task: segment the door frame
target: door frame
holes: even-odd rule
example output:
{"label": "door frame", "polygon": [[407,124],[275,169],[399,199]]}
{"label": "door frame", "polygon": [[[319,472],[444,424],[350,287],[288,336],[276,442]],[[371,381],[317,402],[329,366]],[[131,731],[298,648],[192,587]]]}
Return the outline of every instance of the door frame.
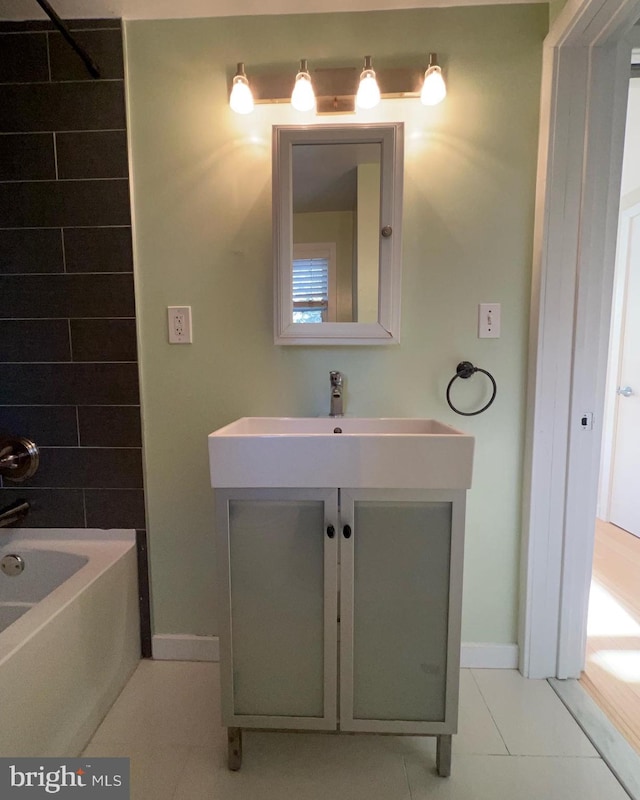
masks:
{"label": "door frame", "polygon": [[[568,0],[544,42],[534,243],[523,518],[522,568],[519,636],[521,672],[529,678],[578,677],[584,663],[588,598],[592,564],[601,438],[620,185],[631,50],[625,36],[640,15],[640,0]],[[596,422],[592,430],[584,430],[580,422],[585,411],[592,411]]]}

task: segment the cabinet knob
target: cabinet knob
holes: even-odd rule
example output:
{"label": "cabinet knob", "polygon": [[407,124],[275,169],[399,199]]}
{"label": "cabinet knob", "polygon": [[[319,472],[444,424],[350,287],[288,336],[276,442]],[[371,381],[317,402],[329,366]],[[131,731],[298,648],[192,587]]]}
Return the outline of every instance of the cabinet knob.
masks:
{"label": "cabinet knob", "polygon": [[330,538],[334,538],[335,533],[335,529],[333,525],[329,525],[326,532],[328,537]]}
{"label": "cabinet knob", "polygon": [[345,525],[343,528],[343,535],[345,539],[349,539],[351,537],[352,531],[352,530],[350,525]]}

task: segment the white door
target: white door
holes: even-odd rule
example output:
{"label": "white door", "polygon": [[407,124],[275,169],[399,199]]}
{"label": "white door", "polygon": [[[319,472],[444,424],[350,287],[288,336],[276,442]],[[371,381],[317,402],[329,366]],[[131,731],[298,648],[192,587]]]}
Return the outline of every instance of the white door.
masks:
{"label": "white door", "polygon": [[617,391],[616,428],[614,443],[610,512],[610,522],[640,537],[640,214],[630,220],[627,257],[627,280],[622,335],[620,366]]}

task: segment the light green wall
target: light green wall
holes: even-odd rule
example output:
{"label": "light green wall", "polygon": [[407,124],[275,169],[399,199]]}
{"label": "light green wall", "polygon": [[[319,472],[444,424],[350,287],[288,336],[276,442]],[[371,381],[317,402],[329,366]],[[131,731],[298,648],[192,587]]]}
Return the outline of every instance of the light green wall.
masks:
{"label": "light green wall", "polygon": [[[351,414],[437,417],[477,436],[474,480],[468,503],[463,639],[478,642],[513,642],[516,632],[526,360],[542,41],[547,29],[547,6],[540,4],[370,13],[127,22],[126,31],[135,224],[135,263],[139,314],[148,515],[155,633],[217,633],[211,489],[208,482],[207,433],[242,415],[326,415],[329,407],[329,369],[346,374],[346,409]],[[438,51],[450,93],[443,105],[427,109],[415,100],[392,100],[354,120],[406,122],[403,249],[402,344],[395,347],[274,347],[272,327],[271,191],[271,125],[313,120],[284,106],[258,107],[250,117],[235,116],[227,106],[227,81],[237,61],[246,60],[248,74],[261,67],[295,68],[302,55],[315,67],[357,65],[365,52],[374,54],[374,65],[424,64],[428,50]],[[499,389],[494,407],[480,417],[460,418],[447,409],[444,388],[463,357],[495,373]],[[194,345],[167,345],[166,305],[192,305]],[[477,303],[502,302],[502,338],[477,340]],[[479,402],[479,375],[455,392],[460,404]]]}

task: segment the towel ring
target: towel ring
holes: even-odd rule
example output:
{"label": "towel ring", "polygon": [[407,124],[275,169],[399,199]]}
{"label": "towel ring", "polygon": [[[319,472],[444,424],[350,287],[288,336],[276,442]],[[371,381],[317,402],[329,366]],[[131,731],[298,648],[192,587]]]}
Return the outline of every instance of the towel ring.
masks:
{"label": "towel ring", "polygon": [[[470,361],[463,361],[458,364],[456,368],[456,373],[450,381],[446,390],[446,399],[449,406],[455,413],[465,416],[474,416],[484,412],[491,406],[495,399],[497,392],[497,385],[493,376],[487,371],[481,368],[475,367]],[[450,396],[450,391],[453,383],[457,378],[467,379],[477,372],[485,374],[491,382],[492,386],[492,395],[488,402],[480,409],[472,412],[467,412],[461,411],[453,405]]]}

